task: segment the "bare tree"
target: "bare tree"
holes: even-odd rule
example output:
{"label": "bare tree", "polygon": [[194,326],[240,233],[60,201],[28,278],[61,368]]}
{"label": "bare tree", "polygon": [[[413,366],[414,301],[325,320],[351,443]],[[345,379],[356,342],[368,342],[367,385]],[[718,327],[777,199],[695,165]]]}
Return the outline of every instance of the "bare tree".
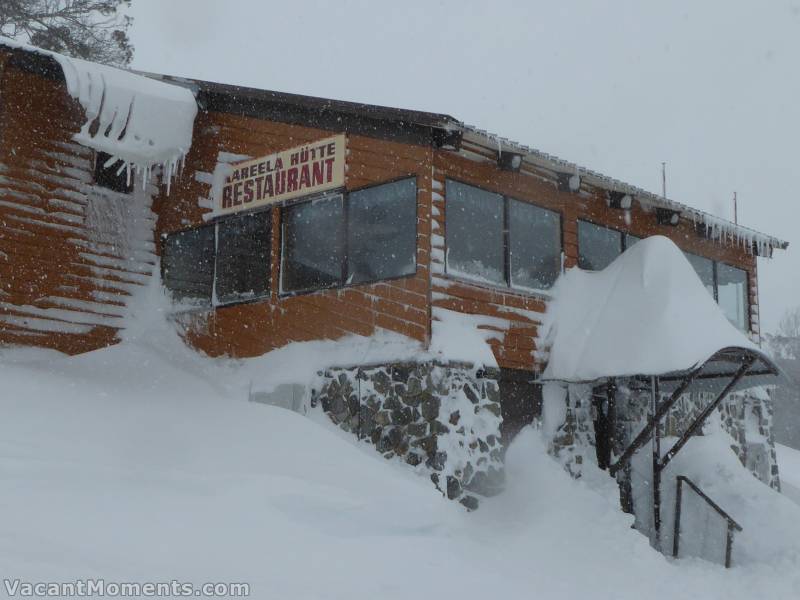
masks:
{"label": "bare tree", "polygon": [[127,32],[132,22],[131,18],[122,12],[122,8],[130,6],[130,0],[0,0],[0,35],[63,54],[116,66],[127,66],[132,59],[133,51]]}
{"label": "bare tree", "polygon": [[778,326],[778,335],[785,337],[796,338],[800,338],[800,306],[787,310],[781,319]]}
{"label": "bare tree", "polygon": [[779,322],[776,335],[766,335],[767,342],[773,353],[780,357],[792,360],[800,360],[800,306],[798,306],[787,310]]}

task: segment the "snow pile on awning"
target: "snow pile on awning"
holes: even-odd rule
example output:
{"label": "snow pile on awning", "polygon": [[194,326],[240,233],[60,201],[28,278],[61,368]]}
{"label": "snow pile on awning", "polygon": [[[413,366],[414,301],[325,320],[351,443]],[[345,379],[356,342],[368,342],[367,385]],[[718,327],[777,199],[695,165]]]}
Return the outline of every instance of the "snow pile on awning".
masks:
{"label": "snow pile on awning", "polygon": [[737,347],[761,353],[752,342],[729,322],[702,283],[691,265],[677,246],[666,237],[653,236],[639,242],[626,251],[603,271],[587,272],[576,268],[569,271],[558,280],[553,290],[554,299],[549,305],[545,319],[543,339],[549,350],[549,361],[542,378],[569,382],[590,381],[605,377],[640,375],[658,375],[690,369],[703,363],[722,348]]}
{"label": "snow pile on awning", "polygon": [[197,105],[191,90],[156,80],[124,70],[69,57],[0,37],[0,45],[48,56],[56,60],[63,70],[68,93],[77,100],[85,110],[86,120],[81,129],[74,137],[78,143],[109,154],[123,164],[120,168],[128,168],[128,172],[135,171],[147,179],[155,166],[163,166],[167,185],[191,146],[194,119],[197,112]]}

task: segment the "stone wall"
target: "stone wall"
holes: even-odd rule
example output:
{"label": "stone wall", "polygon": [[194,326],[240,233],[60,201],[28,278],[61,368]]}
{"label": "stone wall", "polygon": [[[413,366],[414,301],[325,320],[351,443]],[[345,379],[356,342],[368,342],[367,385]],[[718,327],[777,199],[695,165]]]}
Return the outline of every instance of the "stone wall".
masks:
{"label": "stone wall", "polygon": [[[733,439],[732,448],[744,466],[762,482],[777,490],[781,489],[775,448],[772,400],[766,389],[758,387],[733,393],[720,404],[718,411],[720,425]],[[570,384],[566,396],[566,411],[564,421],[556,430],[550,442],[550,452],[561,461],[567,471],[575,478],[581,477],[582,466],[587,457],[594,457],[596,441],[593,421],[597,403],[593,403],[593,389],[587,385]],[[618,379],[616,384],[614,426],[615,432],[613,451],[617,457],[628,447],[643,426],[650,412],[650,390],[633,380]],[[679,437],[694,419],[714,398],[714,394],[700,392],[683,395],[675,404],[662,423],[662,437]],[[627,473],[621,472],[617,475],[621,486],[629,484],[625,480]],[[661,401],[666,401],[670,395],[664,394]]]}
{"label": "stone wall", "polygon": [[402,460],[428,475],[439,490],[449,498],[459,501],[469,509],[477,508],[479,496],[490,496],[499,492],[503,486],[502,449],[500,440],[501,414],[500,396],[497,382],[467,365],[425,362],[350,368],[333,368],[325,371],[312,392],[312,406],[319,404],[336,424],[374,446],[387,459]]}
{"label": "stone wall", "polygon": [[734,440],[732,448],[742,462],[759,480],[780,492],[780,483],[773,427],[774,413],[772,400],[767,390],[763,388],[754,388],[733,394],[723,402],[720,409],[722,426]]}

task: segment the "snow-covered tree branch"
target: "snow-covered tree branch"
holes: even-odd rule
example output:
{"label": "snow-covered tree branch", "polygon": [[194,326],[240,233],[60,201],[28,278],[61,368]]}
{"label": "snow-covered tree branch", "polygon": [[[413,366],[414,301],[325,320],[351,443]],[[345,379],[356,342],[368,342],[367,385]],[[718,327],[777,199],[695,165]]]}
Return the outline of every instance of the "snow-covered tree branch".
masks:
{"label": "snow-covered tree branch", "polygon": [[127,35],[132,19],[122,11],[130,5],[130,0],[3,0],[0,4],[0,35],[67,55],[116,66],[124,66],[130,63],[133,55],[133,48]]}

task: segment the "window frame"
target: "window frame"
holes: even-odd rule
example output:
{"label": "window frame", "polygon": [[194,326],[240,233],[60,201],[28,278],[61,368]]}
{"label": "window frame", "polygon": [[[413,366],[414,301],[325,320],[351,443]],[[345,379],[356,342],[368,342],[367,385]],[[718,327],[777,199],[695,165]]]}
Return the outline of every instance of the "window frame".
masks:
{"label": "window frame", "polygon": [[[558,226],[559,247],[561,259],[561,271],[563,274],[564,254],[564,215],[562,210],[556,210],[540,204],[509,195],[480,185],[476,185],[458,178],[445,176],[445,191],[444,234],[444,274],[452,279],[468,283],[472,285],[494,290],[502,290],[522,295],[551,297],[549,289],[537,289],[525,287],[516,287],[512,285],[511,268],[511,241],[509,221],[510,209],[510,200],[532,205],[538,208],[558,215]],[[487,282],[476,278],[472,278],[459,272],[454,273],[449,270],[448,261],[449,247],[447,229],[447,184],[451,181],[461,185],[472,187],[487,193],[501,196],[503,221],[502,225],[503,255],[503,272],[504,284]]]}
{"label": "window frame", "polygon": [[[184,312],[207,310],[252,303],[262,301],[266,298],[270,298],[273,290],[272,280],[273,230],[272,207],[260,207],[259,209],[239,212],[219,217],[195,227],[186,227],[161,234],[161,274],[163,286],[164,264],[163,257],[165,245],[169,236],[213,226],[214,232],[213,266],[211,295],[207,303],[204,298],[201,303],[189,308]],[[264,294],[259,295],[248,298],[242,298],[226,302],[219,302],[216,293],[217,277],[218,224],[259,213],[269,213],[269,238],[267,268],[267,288]]]}
{"label": "window frame", "polygon": [[[280,237],[279,244],[280,252],[278,282],[278,297],[285,298],[304,295],[334,289],[346,289],[360,286],[373,285],[377,283],[415,277],[419,271],[418,251],[419,247],[419,177],[417,173],[413,173],[351,189],[340,188],[278,204],[280,228]],[[414,180],[414,238],[415,242],[414,257],[414,271],[410,273],[371,280],[351,283],[347,282],[349,251],[349,214],[350,194],[394,183],[405,180]],[[338,282],[328,286],[306,288],[299,290],[285,290],[283,281],[285,258],[285,245],[286,237],[285,232],[286,220],[284,216],[284,210],[289,209],[295,206],[316,201],[324,201],[339,195],[342,203],[342,217],[340,226],[341,246],[340,276]]]}

